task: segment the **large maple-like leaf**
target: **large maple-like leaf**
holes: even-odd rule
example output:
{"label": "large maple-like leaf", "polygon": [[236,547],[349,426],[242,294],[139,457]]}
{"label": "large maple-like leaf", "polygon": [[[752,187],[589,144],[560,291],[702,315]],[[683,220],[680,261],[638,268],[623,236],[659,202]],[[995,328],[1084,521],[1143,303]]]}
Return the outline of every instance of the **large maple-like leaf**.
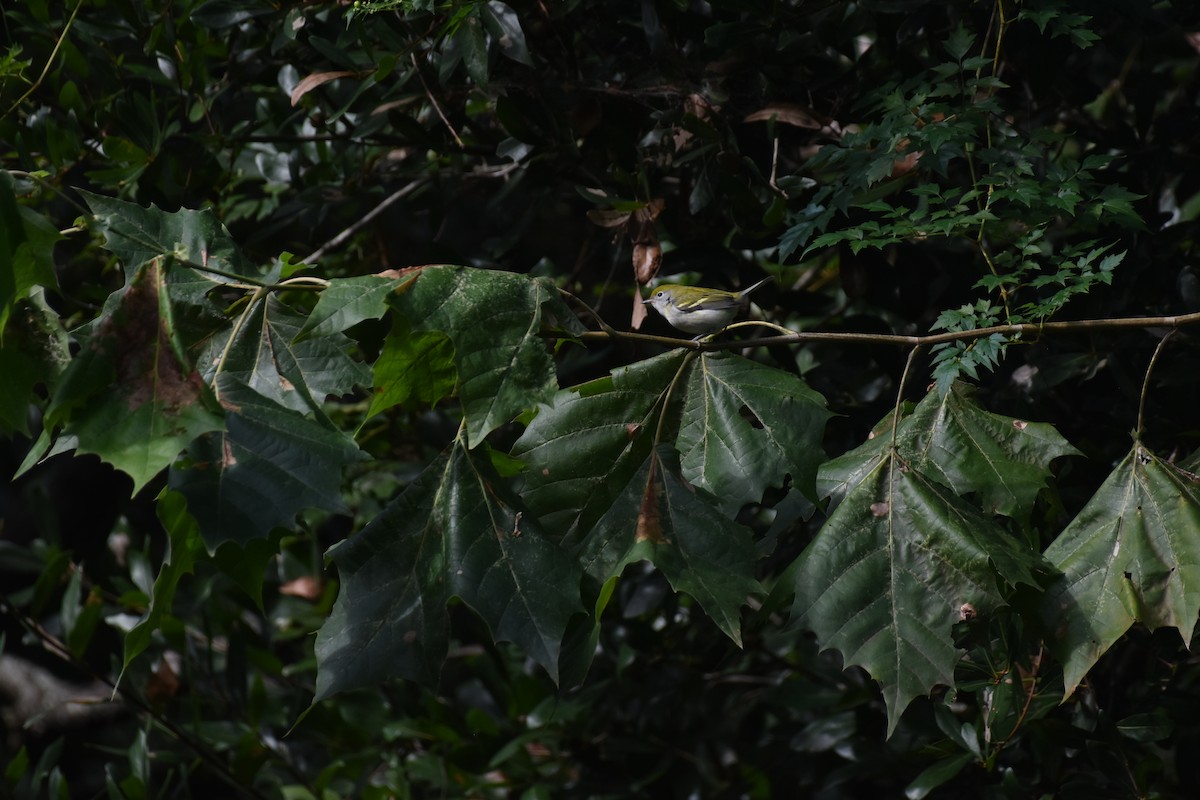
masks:
{"label": "large maple-like leaf", "polygon": [[187,364],[175,336],[165,275],[158,259],[144,263],[126,287],[111,296],[100,319],[92,326],[80,351],[62,376],[47,414],[47,430],[63,425],[63,437],[73,437],[80,452],[93,453],[134,478],[135,492],[170,463],[187,444],[202,434],[224,427],[220,411],[199,375]]}
{"label": "large maple-like leaf", "polygon": [[223,374],[218,378],[222,405],[226,408],[227,431],[202,438],[187,449],[186,458],[171,466],[169,485],[184,496],[210,550],[229,540],[242,545],[267,536],[273,527],[290,525],[299,511],[310,507],[342,512],[341,473],[344,466],[367,457],[348,436],[321,420],[302,415],[257,392],[233,376]]}
{"label": "large maple-like leaf", "polygon": [[545,327],[559,326],[570,332],[582,332],[582,327],[561,300],[551,282],[511,273],[452,266],[425,266],[402,292],[388,298],[393,307],[407,318],[415,331],[442,331],[452,341],[459,378],[459,388],[470,446],[477,447],[492,430],[511,421],[521,412],[550,399],[558,387],[554,367],[545,341],[539,334]]}
{"label": "large maple-like leaf", "polygon": [[[975,493],[984,511],[1019,518],[1027,517],[1050,474],[1049,464],[1057,457],[1079,454],[1052,426],[990,413],[978,406],[969,386],[955,382],[947,392],[932,391],[911,411],[903,415],[894,439],[899,455],[917,470],[962,495]],[[892,418],[888,417],[875,428],[867,442],[858,448],[821,466],[819,492],[837,499],[859,479],[870,457],[891,446],[893,439]]]}
{"label": "large maple-like leaf", "polygon": [[254,299],[233,327],[210,342],[204,361],[204,376],[212,382],[218,373],[236,378],[257,392],[284,406],[303,413],[318,412],[327,396],[339,396],[351,392],[355,386],[371,384],[370,369],[350,356],[351,341],[341,333],[334,332],[297,339],[306,318],[273,296]]}
{"label": "large maple-like leaf", "polygon": [[436,679],[447,650],[449,620],[446,603],[456,595],[486,621],[495,639],[515,642],[557,679],[561,640],[572,614],[583,611],[579,596],[580,569],[561,548],[545,536],[533,515],[524,513],[518,499],[509,495],[488,462],[457,442],[363,530],[331,550],[343,584],[332,613],[317,637],[318,675],[316,701],[343,690],[398,677],[431,682]]}
{"label": "large maple-like leaf", "polygon": [[552,529],[564,533],[590,576],[600,585],[639,559],[651,561],[677,589],[691,595],[727,635],[740,643],[740,608],[762,588],[752,576],[758,555],[748,530],[736,524],[710,495],[697,493],[683,477],[678,455],[667,444],[655,445],[665,392],[681,368],[688,368],[688,356],[675,351],[613,372],[611,376],[560,393],[541,409],[512,450],[527,464],[524,494],[534,512],[543,513]]}
{"label": "large maple-like leaf", "polygon": [[613,495],[617,489],[604,490],[605,483],[627,481],[648,457],[657,416],[654,412],[664,390],[681,365],[684,354],[675,351],[613,370],[612,375],[560,392],[543,406],[510,451],[529,465],[522,494],[531,509],[553,531],[573,537],[589,528],[603,511],[599,509],[580,522],[579,518],[585,507],[601,508],[595,497]]}
{"label": "large maple-like leaf", "polygon": [[740,611],[751,596],[762,593],[762,587],[754,577],[754,566],[759,557],[749,530],[728,518],[715,503],[694,491],[681,477],[676,456],[669,446],[660,445],[620,487],[615,496],[598,495],[597,503],[605,509],[579,545],[578,552],[583,568],[600,582],[620,573],[627,564],[646,559],[659,569],[675,589],[691,595],[720,629],[740,646]]}
{"label": "large maple-like leaf", "polygon": [[1047,589],[1042,608],[1044,623],[1052,633],[1051,646],[1064,665],[1065,696],[1070,695],[1091,667],[1136,621],[1150,628],[1175,627],[1187,644],[1191,641],[1200,611],[1200,477],[1165,463],[1138,442],[1070,524],[1045,551],[1045,558],[1063,574]]}
{"label": "large maple-like leaf", "polygon": [[840,650],[846,665],[861,665],[880,683],[888,711],[889,735],[909,701],[939,685],[953,685],[953,670],[959,658],[950,628],[961,619],[988,612],[1004,600],[998,583],[1034,582],[1032,572],[1038,557],[1021,549],[1004,531],[957,496],[911,467],[889,449],[865,456],[860,475],[796,564],[794,618],[816,633],[820,646]]}
{"label": "large maple-like leaf", "polygon": [[764,490],[770,486],[782,486],[787,476],[801,492],[814,501],[817,468],[825,457],[820,447],[826,420],[832,415],[825,407],[824,398],[792,374],[728,353],[706,353],[692,363],[686,385],[686,399],[678,439],[683,475],[690,482],[708,490],[727,514],[734,515],[745,503],[761,501]]}
{"label": "large maple-like leaf", "polygon": [[945,394],[932,390],[900,428],[900,452],[922,471],[960,494],[976,493],[984,511],[1018,518],[1027,517],[1050,474],[1049,463],[1057,457],[1081,454],[1050,425],[990,413],[979,406],[973,397],[973,387],[956,381]]}

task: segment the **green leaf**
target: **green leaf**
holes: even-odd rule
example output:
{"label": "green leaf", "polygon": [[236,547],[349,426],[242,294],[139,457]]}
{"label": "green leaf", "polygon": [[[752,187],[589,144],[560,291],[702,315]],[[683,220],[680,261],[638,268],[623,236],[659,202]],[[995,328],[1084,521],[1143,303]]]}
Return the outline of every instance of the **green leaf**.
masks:
{"label": "green leaf", "polygon": [[395,406],[410,407],[419,404],[431,406],[455,392],[458,375],[454,360],[454,348],[447,336],[439,331],[427,331],[413,332],[407,320],[397,316],[374,367],[375,390],[367,415],[373,416]]}
{"label": "green leaf", "polygon": [[[105,236],[107,248],[122,261],[128,279],[145,263],[156,257],[168,256],[191,265],[199,265],[235,275],[246,276],[261,274],[242,254],[229,233],[216,217],[212,209],[165,212],[153,205],[148,208],[77,189],[92,210],[97,231]],[[204,273],[206,279],[215,282],[230,282],[232,278]]]}
{"label": "green leaf", "polygon": [[223,427],[222,418],[206,386],[183,358],[176,340],[164,273],[158,260],[144,263],[126,288],[115,293],[59,383],[47,414],[47,429],[63,426],[62,437],[75,437],[79,452],[92,453],[133,477],[135,493],[167,465],[197,436]]}
{"label": "green leaf", "polygon": [[374,275],[332,279],[327,287],[321,291],[318,301],[296,336],[296,342],[311,336],[326,336],[341,332],[364,320],[381,318],[387,309],[387,296],[400,285],[400,280]]}
{"label": "green leaf", "polygon": [[824,406],[824,399],[796,376],[729,353],[709,353],[693,362],[686,385],[687,394],[677,443],[681,452],[683,477],[710,492],[730,517],[746,503],[760,501],[767,486],[783,486],[786,475],[805,496],[816,500],[815,480],[818,467],[825,457],[820,447],[825,423],[831,414]]}
{"label": "green leaf", "polygon": [[472,81],[481,86],[486,86],[489,79],[489,54],[487,37],[480,13],[471,13],[464,20],[455,35],[455,43],[461,49],[463,62]]}
{"label": "green leaf", "polygon": [[330,552],[343,584],[332,613],[317,636],[318,675],[315,702],[346,689],[365,686],[393,677],[435,682],[448,647],[448,601],[456,595],[486,621],[495,639],[516,642],[557,681],[560,643],[571,615],[582,610],[579,596],[579,569],[562,549],[545,536],[534,515],[526,513],[487,462],[457,442],[367,526]]}
{"label": "green leaf", "polygon": [[982,409],[973,398],[973,388],[956,381],[946,393],[930,392],[917,407],[914,413],[902,422],[898,437],[899,452],[918,470],[962,495],[976,493],[983,511],[1023,519],[1030,514],[1037,496],[1050,476],[1049,463],[1057,457],[1080,454],[1050,425],[997,415]]}
{"label": "green leaf", "polygon": [[938,685],[954,686],[954,668],[959,658],[951,636],[951,627],[967,615],[986,614],[1004,601],[996,580],[1012,585],[1032,582],[1036,557],[1020,549],[995,523],[889,451],[864,454],[859,476],[796,564],[793,616],[802,626],[815,632],[821,647],[839,649],[846,665],[862,665],[881,685],[888,712],[889,736],[910,700]]}
{"label": "green leaf", "polygon": [[0,170],[0,331],[4,331],[13,304],[29,297],[35,286],[57,287],[53,253],[55,246],[63,237],[46,218],[30,209],[18,206],[11,174]]}
{"label": "green leaf", "polygon": [[205,378],[212,382],[217,374],[231,376],[261,394],[288,408],[304,413],[319,412],[327,396],[340,396],[352,392],[356,385],[371,385],[370,369],[352,358],[349,351],[354,344],[345,335],[335,332],[298,339],[306,319],[272,295],[261,299],[252,299],[234,328],[222,336],[214,337],[203,360],[207,367]]}
{"label": "green leaf", "polygon": [[349,437],[331,426],[298,413],[251,389],[232,375],[220,375],[218,384],[226,415],[227,431],[199,439],[187,450],[186,457],[172,466],[168,484],[187,499],[189,510],[196,519],[210,552],[228,540],[244,546],[252,540],[266,537],[274,527],[290,525],[299,511],[310,507],[339,512],[345,509],[341,496],[341,471],[346,465],[367,458]]}
{"label": "green leaf", "polygon": [[715,504],[696,492],[682,479],[673,449],[660,445],[611,499],[607,492],[598,494],[596,503],[605,510],[580,544],[577,552],[586,572],[601,582],[621,572],[627,564],[647,559],[661,571],[676,591],[690,594],[720,629],[740,646],[740,610],[750,597],[764,592],[754,576],[754,567],[759,557],[749,530],[729,519]]}
{"label": "green leaf", "polygon": [[469,445],[475,447],[493,430],[511,421],[521,412],[549,399],[558,387],[553,362],[539,331],[555,325],[573,333],[583,328],[561,300],[551,282],[510,273],[453,266],[424,267],[404,292],[389,299],[394,308],[409,319],[414,331],[442,331],[454,345],[460,396],[466,417]]}
{"label": "green leaf", "polygon": [[[654,407],[683,362],[683,353],[673,351],[614,370],[610,376],[557,393],[538,413],[512,448],[511,453],[528,464],[522,498],[552,532],[573,537],[587,532],[604,511],[604,500],[620,489],[605,489],[606,484],[628,480],[650,454],[651,438],[645,433],[654,431],[657,418]],[[578,519],[587,507],[593,510],[582,520]]]}
{"label": "green leaf", "polygon": [[159,629],[170,614],[175,592],[182,577],[192,572],[196,559],[205,548],[195,520],[188,512],[184,497],[177,492],[167,491],[158,498],[157,515],[168,535],[169,548],[153,586],[149,607],[125,637],[122,673],[149,646],[153,633]]}
{"label": "green leaf", "polygon": [[964,767],[971,763],[975,757],[972,753],[961,753],[955,756],[940,759],[932,765],[921,772],[904,790],[904,795],[907,800],[922,800],[930,794],[933,790],[956,777]]}
{"label": "green leaf", "polygon": [[1052,634],[1051,647],[1064,666],[1064,696],[1069,696],[1101,655],[1137,621],[1152,629],[1174,626],[1186,642],[1191,641],[1200,611],[1200,480],[1162,460],[1137,443],[1081,511],[1045,551],[1045,558],[1063,574],[1047,589],[1042,608],[1043,623]]}
{"label": "green leaf", "polygon": [[487,4],[479,6],[486,30],[498,44],[503,55],[526,66],[534,66],[517,13],[509,5],[498,0],[491,0]]}

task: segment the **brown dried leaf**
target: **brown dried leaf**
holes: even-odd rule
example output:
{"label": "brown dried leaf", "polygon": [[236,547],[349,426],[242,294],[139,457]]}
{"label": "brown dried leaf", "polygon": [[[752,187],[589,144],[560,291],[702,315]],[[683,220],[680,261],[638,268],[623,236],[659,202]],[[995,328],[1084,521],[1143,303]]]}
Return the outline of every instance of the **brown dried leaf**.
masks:
{"label": "brown dried leaf", "polygon": [[831,120],[819,116],[809,109],[794,103],[772,103],[765,107],[749,114],[744,118],[743,122],[768,121],[774,117],[778,122],[805,129],[820,130],[830,126]]}
{"label": "brown dried leaf", "polygon": [[633,266],[638,283],[643,285],[649,283],[658,272],[662,261],[662,251],[658,241],[650,243],[639,243],[634,245],[632,257]]}
{"label": "brown dried leaf", "polygon": [[303,95],[325,83],[342,78],[354,76],[355,72],[344,70],[338,70],[311,74],[302,79],[293,89],[290,96],[291,106],[295,107]]}
{"label": "brown dried leaf", "polygon": [[637,519],[636,538],[637,542],[648,541],[660,543],[665,542],[659,508],[659,496],[661,488],[657,480],[657,461],[652,461]]}

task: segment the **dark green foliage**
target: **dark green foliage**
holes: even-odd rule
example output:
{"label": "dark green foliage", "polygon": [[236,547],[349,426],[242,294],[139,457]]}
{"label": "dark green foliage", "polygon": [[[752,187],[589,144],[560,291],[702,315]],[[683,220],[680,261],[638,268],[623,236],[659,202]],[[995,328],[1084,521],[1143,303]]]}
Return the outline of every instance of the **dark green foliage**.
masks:
{"label": "dark green foliage", "polygon": [[[0,77],[0,461],[13,477],[0,498],[0,795],[19,797],[590,797],[1186,797],[1199,780],[1196,669],[1187,651],[1200,610],[1196,345],[1196,252],[1200,165],[1194,163],[1197,15],[1189,3],[1116,1],[1084,12],[1056,0],[855,3],[358,0],[354,3],[28,1],[4,10]],[[670,339],[637,301],[657,278],[735,289],[771,275],[740,326],[701,343]]]}

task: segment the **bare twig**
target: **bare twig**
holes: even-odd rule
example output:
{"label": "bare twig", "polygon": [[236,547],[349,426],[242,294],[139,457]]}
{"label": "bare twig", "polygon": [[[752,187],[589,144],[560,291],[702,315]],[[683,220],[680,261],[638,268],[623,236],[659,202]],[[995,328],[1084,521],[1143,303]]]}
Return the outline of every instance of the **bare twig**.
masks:
{"label": "bare twig", "polygon": [[419,65],[415,52],[409,54],[415,70],[427,97],[436,113],[451,134],[460,149],[465,149],[465,146],[458,134],[445,115],[430,88]]}
{"label": "bare twig", "polygon": [[395,192],[384,200],[368,213],[310,254],[302,260],[307,263],[315,262],[329,251],[340,245],[357,232],[368,224],[391,205],[415,191],[427,182],[423,177],[411,182]]}
{"label": "bare twig", "polygon": [[29,87],[8,109],[2,116],[6,117],[11,113],[34,92],[38,89],[48,73],[79,11],[83,4],[83,0],[78,0],[74,8],[66,22],[39,76]]}

